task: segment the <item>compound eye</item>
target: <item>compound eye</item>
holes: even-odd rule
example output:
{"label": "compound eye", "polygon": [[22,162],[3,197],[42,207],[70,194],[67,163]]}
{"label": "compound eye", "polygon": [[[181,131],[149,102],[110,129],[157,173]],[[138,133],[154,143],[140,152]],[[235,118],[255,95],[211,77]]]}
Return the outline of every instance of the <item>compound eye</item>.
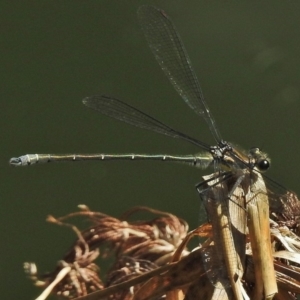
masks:
{"label": "compound eye", "polygon": [[257,163],[258,170],[259,169],[261,171],[265,171],[270,167],[270,163],[267,159],[263,159],[261,160]]}

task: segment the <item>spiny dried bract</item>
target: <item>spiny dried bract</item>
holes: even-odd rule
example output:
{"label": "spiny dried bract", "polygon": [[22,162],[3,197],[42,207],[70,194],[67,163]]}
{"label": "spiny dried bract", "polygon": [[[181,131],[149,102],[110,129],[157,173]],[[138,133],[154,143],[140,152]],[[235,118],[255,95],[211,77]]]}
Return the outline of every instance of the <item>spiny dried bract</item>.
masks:
{"label": "spiny dried bract", "polygon": [[[78,238],[73,245],[58,264],[54,272],[44,275],[38,276],[35,265],[28,263],[26,268],[28,276],[39,286],[48,287],[49,292],[71,299],[89,294],[94,291],[103,289],[104,285],[99,276],[99,269],[94,262],[99,255],[102,259],[109,256],[115,256],[115,263],[107,275],[106,287],[129,280],[155,269],[170,262],[173,254],[182,240],[186,235],[188,228],[187,223],[173,215],[145,207],[136,207],[123,214],[122,219],[117,219],[101,213],[91,211],[86,207],[80,207],[82,210],[57,219],[52,216],[48,216],[47,220],[58,225],[71,227],[77,233]],[[87,229],[81,231],[75,226],[65,222],[66,220],[76,216],[80,216],[88,219],[93,225]],[[130,221],[124,220],[133,214],[142,211],[159,215],[147,221]],[[130,294],[133,292],[126,289],[121,291],[118,297],[118,292],[113,294],[115,299],[128,299],[124,295],[126,291]],[[137,284],[134,290],[140,286]],[[100,247],[102,251],[100,255]]]}
{"label": "spiny dried bract", "polygon": [[[130,210],[119,219],[97,212],[92,212],[87,209],[56,219],[52,217],[47,219],[56,224],[71,227],[76,233],[78,238],[57,266],[54,272],[39,276],[34,263],[27,263],[25,267],[27,275],[34,281],[36,285],[44,288],[43,297],[38,299],[45,299],[50,292],[69,299],[87,295],[96,290],[95,299],[101,298],[120,300],[162,299],[171,293],[192,299],[213,299],[217,293],[226,293],[223,295],[234,299],[231,287],[222,290],[216,289],[206,275],[211,271],[205,268],[203,258],[205,254],[209,260],[219,251],[212,239],[212,230],[213,224],[205,224],[189,233],[187,231],[187,224],[182,220],[170,214],[143,207],[138,207]],[[278,287],[278,296],[285,296],[288,290],[290,299],[295,299],[300,292],[300,284],[298,280],[300,272],[300,248],[299,236],[285,226],[272,220],[270,229],[272,245],[274,267],[276,272]],[[256,285],[252,244],[247,234],[246,241],[246,268],[241,283],[246,294],[252,295]],[[107,282],[103,283],[99,276],[99,267],[95,264],[95,260],[99,255],[102,259],[109,256],[114,258],[114,263],[105,276]],[[81,231],[75,226],[64,222],[74,216],[81,216],[90,221],[93,225]],[[185,248],[188,242],[195,234],[207,239],[202,246],[190,252]],[[157,214],[154,218],[144,221],[129,221],[129,216],[140,211],[146,211]]]}
{"label": "spiny dried bract", "polygon": [[286,226],[293,231],[299,235],[300,234],[299,230],[300,220],[300,202],[297,195],[293,192],[289,191],[286,191],[282,194],[275,194],[269,191],[269,196],[271,200],[270,203],[270,210],[271,214],[270,217],[281,225]]}

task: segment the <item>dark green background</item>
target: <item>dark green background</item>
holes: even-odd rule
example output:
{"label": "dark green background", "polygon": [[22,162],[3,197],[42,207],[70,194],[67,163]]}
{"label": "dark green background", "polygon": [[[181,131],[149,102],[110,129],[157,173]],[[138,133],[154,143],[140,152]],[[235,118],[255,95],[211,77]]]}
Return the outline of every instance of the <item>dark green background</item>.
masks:
{"label": "dark green background", "polygon": [[209,106],[215,117],[223,137],[245,148],[260,146],[272,157],[272,167],[268,174],[290,189],[300,192],[298,184],[299,155],[300,67],[300,1],[294,1],[231,1],[226,3],[219,1],[73,1],[2,1],[0,6],[1,38],[1,120],[1,236],[0,275],[1,299],[34,299],[40,291],[32,286],[23,273],[21,264],[25,261],[36,261],[41,272],[52,269],[75,238],[72,232],[44,222],[47,213],[59,216],[75,210],[77,204],[84,203],[92,208],[115,216],[133,205],[145,205],[175,213],[189,221],[192,228],[199,223],[200,202],[194,188],[205,172],[182,165],[153,162],[95,162],[40,165],[26,168],[13,168],[8,165],[8,158],[28,153],[93,153],[97,152],[118,153],[127,152],[185,154],[201,151],[189,144],[130,126],[110,119],[87,109],[81,103],[81,99],[89,95],[104,93],[118,97],[175,127],[209,143],[213,142],[207,127],[178,96],[160,69],[148,47],[137,22],[136,11],[141,4],[154,4],[166,10],[176,25],[186,46]]}

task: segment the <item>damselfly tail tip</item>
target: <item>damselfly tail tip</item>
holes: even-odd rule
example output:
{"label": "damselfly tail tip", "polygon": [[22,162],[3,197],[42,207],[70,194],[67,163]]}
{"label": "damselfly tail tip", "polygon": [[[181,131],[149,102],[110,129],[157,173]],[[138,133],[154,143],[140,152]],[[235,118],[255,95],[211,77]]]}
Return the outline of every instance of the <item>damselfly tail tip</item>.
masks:
{"label": "damselfly tail tip", "polygon": [[84,97],[86,98],[82,99],[82,102],[84,105],[89,107],[90,105],[91,99],[92,99],[96,96],[87,96],[89,97]]}
{"label": "damselfly tail tip", "polygon": [[15,166],[20,166],[22,165],[22,161],[20,157],[14,157],[9,160],[9,164]]}
{"label": "damselfly tail tip", "polygon": [[88,98],[90,97],[85,97],[82,101],[82,102],[85,106],[88,101]]}

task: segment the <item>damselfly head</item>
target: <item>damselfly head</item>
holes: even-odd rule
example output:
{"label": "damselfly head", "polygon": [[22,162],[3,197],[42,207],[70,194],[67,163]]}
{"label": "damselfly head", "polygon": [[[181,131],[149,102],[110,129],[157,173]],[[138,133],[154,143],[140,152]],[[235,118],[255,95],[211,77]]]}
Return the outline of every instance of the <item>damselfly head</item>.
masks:
{"label": "damselfly head", "polygon": [[263,172],[269,169],[270,165],[270,160],[267,155],[267,154],[263,152],[257,147],[254,147],[249,150],[249,159],[250,161],[253,165],[255,167],[261,172]]}

